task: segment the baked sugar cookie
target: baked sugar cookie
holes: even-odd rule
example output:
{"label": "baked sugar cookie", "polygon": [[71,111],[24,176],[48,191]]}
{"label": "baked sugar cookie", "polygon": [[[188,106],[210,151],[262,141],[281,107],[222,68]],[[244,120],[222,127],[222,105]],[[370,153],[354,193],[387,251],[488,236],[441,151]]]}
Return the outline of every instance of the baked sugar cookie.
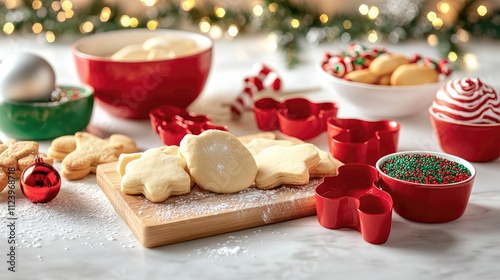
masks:
{"label": "baked sugar cookie", "polygon": [[310,175],[309,170],[319,165],[320,159],[316,147],[312,144],[300,144],[292,146],[274,146],[267,148],[254,157],[258,167],[258,172],[255,181],[255,185],[260,189],[271,189],[280,185],[285,184],[299,185],[308,183]]}
{"label": "baked sugar cookie", "polygon": [[[141,157],[143,153],[141,152],[137,152],[139,153],[126,153],[122,154],[119,156],[116,170],[118,174],[122,177],[126,172],[126,166],[131,162]],[[181,164],[183,168],[187,171],[187,168],[185,160],[181,157],[179,151],[179,147],[174,145],[170,146],[164,146],[157,148],[165,154],[167,155],[178,156],[181,160]]]}
{"label": "baked sugar cookie", "polygon": [[208,130],[198,135],[187,135],[181,140],[179,148],[182,156],[186,161],[188,169],[195,183],[203,189],[217,193],[232,193],[240,191],[251,186],[257,173],[257,166],[253,156],[243,144],[234,136],[228,132],[216,130]]}
{"label": "baked sugar cookie", "polygon": [[0,193],[8,184],[8,175],[4,172],[2,168],[0,168]]}
{"label": "baked sugar cookie", "polygon": [[240,142],[246,145],[254,139],[258,138],[271,139],[276,139],[276,134],[273,132],[260,132],[262,133],[258,133],[249,135],[241,136],[237,137]]}
{"label": "baked sugar cookie", "polygon": [[320,164],[316,167],[310,170],[310,177],[319,177],[332,176],[336,176],[338,172],[338,167],[339,167],[344,164],[340,161],[331,156],[329,153],[322,150],[316,147],[316,149],[320,158]]}
{"label": "baked sugar cookie", "polygon": [[412,64],[404,65],[397,68],[392,75],[390,79],[391,85],[418,85],[422,84],[435,83],[439,81],[439,74],[436,70],[424,65]]}
{"label": "baked sugar cookie", "polygon": [[125,175],[126,171],[126,166],[131,162],[138,159],[142,156],[143,153],[139,152],[137,153],[133,153],[121,154],[118,159],[117,168],[116,170],[118,174],[122,177]]}
{"label": "baked sugar cookie", "polygon": [[387,75],[394,72],[398,67],[402,65],[408,64],[411,62],[402,54],[395,53],[391,54],[383,54],[374,59],[370,65],[368,69],[376,75],[381,76]]}
{"label": "baked sugar cookie", "polygon": [[53,160],[61,161],[70,153],[76,149],[76,141],[74,135],[64,135],[66,136],[61,136],[53,140],[49,148],[47,153],[49,157],[55,159]]}
{"label": "baked sugar cookie", "polygon": [[125,174],[121,180],[121,191],[126,194],[143,194],[149,201],[157,203],[165,200],[172,195],[181,195],[189,193],[191,189],[191,180],[189,175],[182,166],[182,161],[178,156],[168,155],[164,154],[160,149],[151,149],[144,152],[140,158],[132,161],[127,165]]}
{"label": "baked sugar cookie", "polygon": [[[310,170],[309,169],[310,177],[315,177],[334,176],[337,174],[337,170],[339,166],[343,165],[343,163],[336,159],[332,157],[329,153],[322,150],[315,146],[317,152],[320,158],[320,164]],[[258,154],[262,151],[269,147],[274,146],[290,146],[305,142],[300,142],[288,140],[279,140],[260,138],[256,138],[251,141],[245,145],[254,156]]]}
{"label": "baked sugar cookie", "polygon": [[265,149],[272,146],[291,146],[296,144],[297,143],[287,140],[281,140],[262,138],[256,138],[251,141],[247,144],[245,145],[250,152],[255,156],[256,155]]}

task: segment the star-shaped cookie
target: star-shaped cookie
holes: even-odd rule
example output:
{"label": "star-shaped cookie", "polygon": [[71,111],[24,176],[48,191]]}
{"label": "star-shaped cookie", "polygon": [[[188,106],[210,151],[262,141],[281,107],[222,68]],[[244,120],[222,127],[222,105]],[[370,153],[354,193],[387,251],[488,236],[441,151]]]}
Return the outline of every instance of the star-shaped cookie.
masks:
{"label": "star-shaped cookie", "polygon": [[271,189],[283,184],[290,184],[294,185],[305,184],[309,182],[309,170],[320,164],[320,158],[314,144],[300,144],[292,146],[272,146],[264,150],[255,156],[255,160],[257,164],[258,170],[255,180],[255,185],[260,189]]}
{"label": "star-shaped cookie", "polygon": [[162,202],[172,195],[181,195],[189,193],[191,189],[191,180],[189,174],[184,170],[181,159],[177,156],[171,155],[167,155],[159,149],[151,149],[144,152],[140,158],[132,161],[127,164],[125,173],[121,180],[121,191],[126,194],[143,194],[149,201],[157,203]]}
{"label": "star-shaped cookie", "polygon": [[[141,157],[143,153],[142,152],[139,152],[135,153],[124,153],[119,156],[116,170],[118,174],[119,174],[121,178],[126,172],[126,166],[131,162]],[[179,147],[174,145],[170,146],[166,146],[156,148],[160,150],[165,154],[168,155],[178,156],[181,160],[182,165],[185,170],[187,171],[187,166],[185,161],[181,156],[179,152]]]}

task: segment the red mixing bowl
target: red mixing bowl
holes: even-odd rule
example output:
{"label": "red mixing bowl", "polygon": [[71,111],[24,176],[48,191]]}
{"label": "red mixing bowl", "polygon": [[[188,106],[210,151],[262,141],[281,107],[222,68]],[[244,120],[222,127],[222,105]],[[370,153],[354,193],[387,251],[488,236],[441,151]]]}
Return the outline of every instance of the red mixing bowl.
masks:
{"label": "red mixing bowl", "polygon": [[[170,105],[185,109],[189,105],[199,96],[203,89],[211,69],[213,40],[198,33],[176,30],[161,29],[152,31],[145,29],[127,29],[122,30],[98,33],[80,39],[73,44],[72,53],[80,80],[84,83],[92,86],[95,90],[96,103],[109,113],[119,117],[139,119],[148,118],[150,110],[163,105]],[[198,46],[197,52],[174,58],[156,60],[122,61],[111,60],[110,56],[125,46],[141,44],[148,39],[162,35],[177,39],[194,40]]]}

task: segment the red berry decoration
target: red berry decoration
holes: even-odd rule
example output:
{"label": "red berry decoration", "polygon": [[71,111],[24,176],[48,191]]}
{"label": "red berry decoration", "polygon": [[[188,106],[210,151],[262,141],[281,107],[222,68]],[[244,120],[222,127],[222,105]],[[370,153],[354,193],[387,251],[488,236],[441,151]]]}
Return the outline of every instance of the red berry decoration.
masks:
{"label": "red berry decoration", "polygon": [[22,173],[20,179],[20,186],[23,193],[32,203],[47,203],[56,197],[59,192],[61,184],[61,179],[59,173],[52,165],[45,163],[41,157],[36,157],[34,163],[26,168]]}

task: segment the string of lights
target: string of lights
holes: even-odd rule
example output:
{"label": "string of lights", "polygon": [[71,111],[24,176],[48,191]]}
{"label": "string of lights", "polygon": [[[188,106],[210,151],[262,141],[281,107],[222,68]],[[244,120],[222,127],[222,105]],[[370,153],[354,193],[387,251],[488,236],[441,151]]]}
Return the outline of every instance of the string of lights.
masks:
{"label": "string of lights", "polygon": [[204,1],[199,3],[195,0],[139,0],[145,11],[137,15],[129,15],[117,4],[111,5],[105,0],[87,1],[91,4],[82,5],[75,0],[58,0],[52,1],[30,0],[0,0],[5,3],[0,8],[0,23],[1,31],[6,37],[18,34],[29,34],[43,38],[47,43],[53,43],[66,34],[84,35],[104,31],[128,28],[147,28],[153,30],[159,28],[185,28],[196,29],[215,39],[231,40],[240,34],[250,32],[267,32],[283,55],[286,62],[290,68],[297,64],[302,42],[317,44],[339,40],[343,42],[358,41],[374,44],[385,41],[395,43],[409,39],[426,39],[429,45],[438,47],[442,56],[454,61],[459,61],[465,57],[460,45],[469,41],[470,37],[500,39],[500,7],[492,6],[491,1],[479,0],[454,1],[448,0],[387,0],[378,6],[374,5],[360,4],[357,11],[343,14],[328,14],[318,11],[302,2],[287,0],[255,0],[249,10]]}

